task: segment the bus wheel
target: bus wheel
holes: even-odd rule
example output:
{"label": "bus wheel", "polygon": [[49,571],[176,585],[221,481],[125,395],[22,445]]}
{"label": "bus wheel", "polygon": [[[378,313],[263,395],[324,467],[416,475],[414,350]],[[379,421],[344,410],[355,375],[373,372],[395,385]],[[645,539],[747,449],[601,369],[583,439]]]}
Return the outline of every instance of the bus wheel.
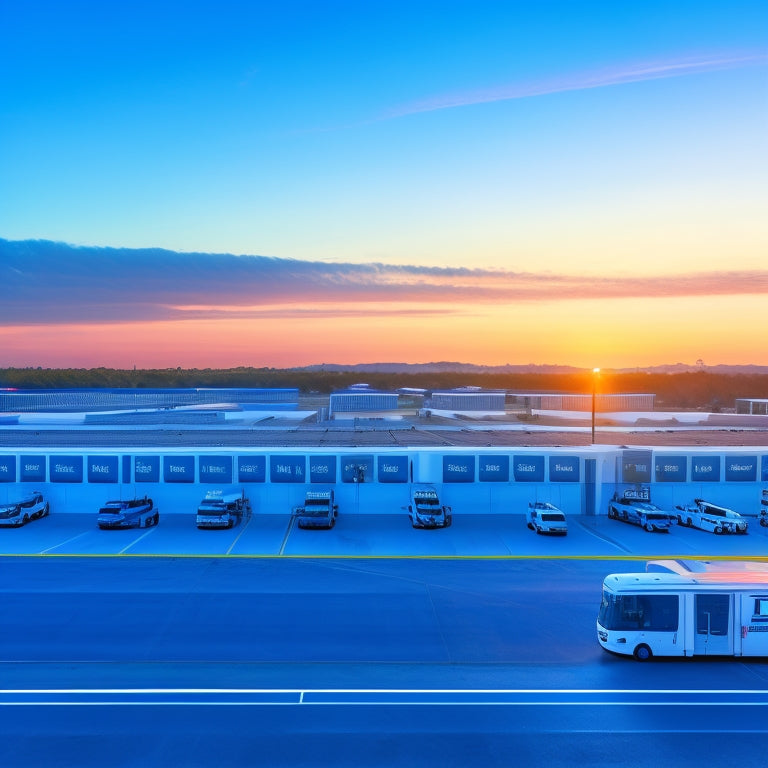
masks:
{"label": "bus wheel", "polygon": [[717,536],[718,535],[722,534],[722,528],[718,526],[714,528],[714,532]]}
{"label": "bus wheel", "polygon": [[648,645],[644,644],[639,644],[635,649],[633,654],[635,659],[639,661],[645,661],[649,660],[652,656],[652,652]]}

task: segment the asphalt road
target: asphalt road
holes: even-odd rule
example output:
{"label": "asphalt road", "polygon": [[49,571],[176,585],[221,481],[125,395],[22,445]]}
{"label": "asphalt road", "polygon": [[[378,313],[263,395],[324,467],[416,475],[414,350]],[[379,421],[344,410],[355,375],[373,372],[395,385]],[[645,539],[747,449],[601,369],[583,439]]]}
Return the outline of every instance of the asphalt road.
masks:
{"label": "asphalt road", "polygon": [[633,766],[765,765],[768,660],[710,659],[660,660],[645,664],[607,654],[596,644],[595,621],[602,580],[608,572],[638,569],[623,560],[447,559],[342,559],[118,557],[0,557],[0,766],[121,766],[570,765]]}

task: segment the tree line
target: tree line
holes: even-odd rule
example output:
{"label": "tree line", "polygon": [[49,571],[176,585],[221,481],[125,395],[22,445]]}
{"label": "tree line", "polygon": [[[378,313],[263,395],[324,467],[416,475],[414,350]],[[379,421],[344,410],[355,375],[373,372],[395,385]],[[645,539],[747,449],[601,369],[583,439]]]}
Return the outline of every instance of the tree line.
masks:
{"label": "tree line", "polygon": [[[81,369],[15,368],[0,369],[0,387],[28,389],[97,388],[193,388],[202,387],[297,388],[301,394],[327,394],[364,382],[376,390],[391,391],[406,387],[429,390],[440,390],[468,386],[522,393],[591,393],[594,375],[589,371],[574,373],[516,373],[512,374],[457,372],[385,373],[346,371],[325,371],[242,367],[227,369],[151,369],[129,370],[103,368]],[[596,382],[598,392],[612,394],[649,393],[656,395],[655,402],[658,409],[668,408],[717,410],[734,407],[736,398],[768,398],[768,375],[714,373],[703,370],[699,371],[666,374],[637,372],[625,373],[602,372]]]}

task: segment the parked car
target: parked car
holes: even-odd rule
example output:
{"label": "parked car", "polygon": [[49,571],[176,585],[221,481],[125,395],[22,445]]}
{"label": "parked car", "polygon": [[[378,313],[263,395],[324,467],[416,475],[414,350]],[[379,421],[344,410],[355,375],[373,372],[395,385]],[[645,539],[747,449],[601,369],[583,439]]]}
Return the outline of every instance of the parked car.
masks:
{"label": "parked car", "polygon": [[547,502],[536,501],[528,504],[528,509],[526,515],[527,527],[539,534],[549,534],[566,535],[568,530],[566,516],[559,508]]}
{"label": "parked car", "polygon": [[50,511],[50,507],[48,502],[44,500],[42,493],[34,490],[32,493],[18,501],[7,504],[0,505],[0,526],[7,527],[19,527],[27,523],[32,520],[44,517],[48,515]]}
{"label": "parked car", "polygon": [[692,504],[676,506],[679,524],[719,534],[748,534],[748,522],[739,514],[732,510],[709,502],[702,499],[694,499]]}
{"label": "parked car", "polygon": [[107,501],[98,513],[97,522],[99,528],[106,529],[141,527],[149,528],[158,524],[159,520],[159,511],[154,507],[152,499],[146,497],[129,500],[117,500]]}
{"label": "parked car", "polygon": [[677,521],[674,515],[661,509],[650,501],[650,492],[646,487],[639,490],[628,489],[620,493],[616,492],[609,503],[608,514],[609,518],[641,526],[648,532],[668,532],[670,528]]}

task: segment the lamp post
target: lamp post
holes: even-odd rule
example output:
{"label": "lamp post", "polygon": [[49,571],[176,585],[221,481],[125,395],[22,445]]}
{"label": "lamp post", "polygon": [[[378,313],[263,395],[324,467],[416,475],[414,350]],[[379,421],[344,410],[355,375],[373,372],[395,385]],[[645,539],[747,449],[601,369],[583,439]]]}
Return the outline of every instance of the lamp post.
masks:
{"label": "lamp post", "polygon": [[592,398],[591,405],[592,403],[591,426],[591,442],[594,446],[595,440],[595,429],[596,383],[600,372],[600,368],[593,368],[592,375]]}

